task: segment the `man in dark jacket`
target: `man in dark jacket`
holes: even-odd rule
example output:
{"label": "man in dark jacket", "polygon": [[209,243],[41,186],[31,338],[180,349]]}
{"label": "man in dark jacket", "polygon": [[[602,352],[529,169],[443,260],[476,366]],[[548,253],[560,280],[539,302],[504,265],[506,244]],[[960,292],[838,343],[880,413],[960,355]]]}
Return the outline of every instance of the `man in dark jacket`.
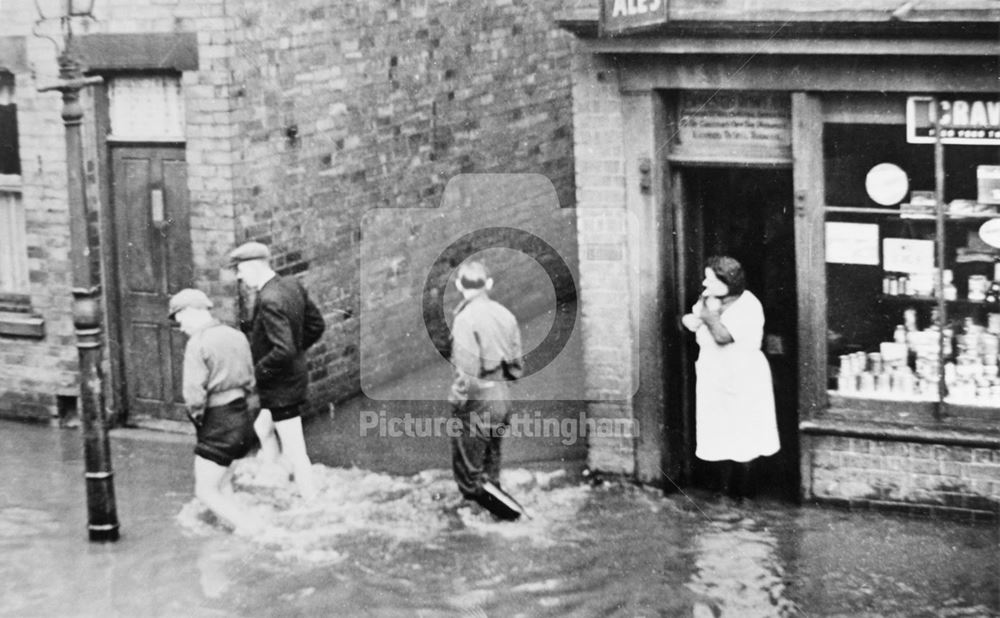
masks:
{"label": "man in dark jacket", "polygon": [[258,292],[250,328],[249,337],[261,410],[254,426],[261,443],[262,456],[275,462],[281,453],[290,465],[301,495],[309,501],[318,493],[311,475],[311,463],[306,451],[300,416],[306,400],[308,385],[308,369],[305,351],[321,337],[325,327],[322,315],[296,278],[278,276],[270,266],[270,252],[267,246],[256,242],[248,242],[234,249],[229,255],[231,263],[236,269],[238,279]]}

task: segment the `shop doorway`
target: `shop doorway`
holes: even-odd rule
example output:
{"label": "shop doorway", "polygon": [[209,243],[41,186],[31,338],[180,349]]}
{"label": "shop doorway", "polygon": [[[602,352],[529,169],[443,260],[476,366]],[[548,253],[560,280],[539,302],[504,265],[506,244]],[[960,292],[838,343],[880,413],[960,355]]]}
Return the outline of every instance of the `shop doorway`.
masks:
{"label": "shop doorway", "polygon": [[684,484],[697,487],[710,487],[709,470],[695,455],[695,361],[698,351],[693,336],[679,325],[679,316],[688,311],[701,292],[705,258],[722,253],[737,258],[746,270],[747,286],[762,302],[765,314],[764,348],[773,376],[781,450],[776,455],[757,460],[758,490],[761,496],[794,500],[799,488],[797,389],[797,304],[792,170],[769,168],[681,167],[673,173],[675,220],[675,263],[678,284],[674,321],[680,340],[667,364],[672,378],[670,403],[667,424],[680,430],[670,447],[680,458],[670,467],[679,472]]}

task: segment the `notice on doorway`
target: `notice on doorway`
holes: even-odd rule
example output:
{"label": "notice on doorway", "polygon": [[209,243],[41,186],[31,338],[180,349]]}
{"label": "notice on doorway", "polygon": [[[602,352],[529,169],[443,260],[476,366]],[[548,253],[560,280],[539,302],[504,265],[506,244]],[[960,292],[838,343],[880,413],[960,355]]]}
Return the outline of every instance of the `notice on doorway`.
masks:
{"label": "notice on doorway", "polygon": [[716,161],[761,161],[777,163],[789,162],[791,158],[791,135],[790,102],[787,93],[684,91],[678,96],[676,134],[671,137],[671,158]]}
{"label": "notice on doorway", "polygon": [[875,224],[865,224],[841,222],[825,222],[826,262],[833,263],[866,265],[879,266],[879,226]]}

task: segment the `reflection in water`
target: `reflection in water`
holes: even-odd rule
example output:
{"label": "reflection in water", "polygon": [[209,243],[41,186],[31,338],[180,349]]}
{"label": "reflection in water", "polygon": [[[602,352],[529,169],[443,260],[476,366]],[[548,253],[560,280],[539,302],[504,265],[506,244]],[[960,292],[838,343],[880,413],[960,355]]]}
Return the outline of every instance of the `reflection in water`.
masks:
{"label": "reflection in water", "polygon": [[744,519],[735,523],[714,522],[696,535],[694,550],[697,554],[691,580],[686,587],[703,597],[695,605],[695,616],[730,616],[744,618],[795,615],[795,605],[785,597],[784,573],[776,553],[778,540],[765,529],[757,529],[751,520]]}

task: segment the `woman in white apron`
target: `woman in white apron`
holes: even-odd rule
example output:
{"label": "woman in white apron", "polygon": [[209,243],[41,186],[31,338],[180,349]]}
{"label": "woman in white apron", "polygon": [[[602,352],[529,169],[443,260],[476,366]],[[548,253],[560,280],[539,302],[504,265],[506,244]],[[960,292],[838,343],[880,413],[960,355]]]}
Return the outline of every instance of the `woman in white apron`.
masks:
{"label": "woman in white apron", "polygon": [[704,461],[720,463],[722,488],[733,497],[746,497],[749,492],[749,464],[758,457],[772,455],[780,449],[770,368],[761,348],[764,326],[762,303],[745,286],[745,274],[739,262],[727,256],[713,256],[706,261],[703,295],[681,322],[694,333],[700,350],[696,366],[696,456]]}

